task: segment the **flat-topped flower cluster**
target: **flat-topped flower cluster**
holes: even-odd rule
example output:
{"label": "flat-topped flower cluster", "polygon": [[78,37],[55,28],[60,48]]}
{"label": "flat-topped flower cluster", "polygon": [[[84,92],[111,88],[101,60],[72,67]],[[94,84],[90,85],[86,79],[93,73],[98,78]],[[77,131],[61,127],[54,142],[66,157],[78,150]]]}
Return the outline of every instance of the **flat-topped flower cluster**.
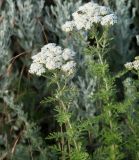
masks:
{"label": "flat-topped flower cluster", "polygon": [[90,3],[87,3],[82,6],[80,6],[78,10],[72,14],[73,18],[73,20],[72,21],[68,21],[62,26],[62,30],[66,32],[69,32],[75,29],[78,30],[84,29],[87,30],[91,29],[92,25],[95,23],[99,23],[104,26],[107,25],[115,25],[113,24],[117,23],[117,17],[115,13],[108,7],[104,6],[100,6],[99,4],[92,2],[88,2]]}
{"label": "flat-topped flower cluster", "polygon": [[41,52],[40,52],[32,57],[33,61],[33,62],[30,67],[29,71],[31,74],[35,74],[39,76],[40,76],[45,73],[47,69],[50,70],[54,70],[58,69],[70,74],[74,72],[76,64],[74,60],[75,54],[76,56],[75,52],[68,48],[64,49],[61,48],[63,47],[58,46],[54,43],[49,43],[41,48]]}
{"label": "flat-topped flower cluster", "polygon": [[139,56],[135,57],[135,60],[132,62],[127,62],[125,65],[125,67],[129,70],[136,69],[134,70],[139,70]]}

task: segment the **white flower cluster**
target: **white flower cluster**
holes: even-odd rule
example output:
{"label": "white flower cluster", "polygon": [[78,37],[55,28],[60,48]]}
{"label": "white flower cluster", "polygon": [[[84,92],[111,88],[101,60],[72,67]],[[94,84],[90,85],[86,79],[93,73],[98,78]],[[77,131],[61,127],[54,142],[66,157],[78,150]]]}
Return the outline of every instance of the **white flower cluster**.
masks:
{"label": "white flower cluster", "polygon": [[73,18],[73,20],[72,21],[68,21],[62,26],[62,30],[66,32],[70,32],[71,31],[75,28],[78,30],[84,29],[87,30],[91,28],[94,22],[95,23],[100,23],[102,25],[115,25],[113,24],[117,23],[117,17],[113,11],[108,7],[104,6],[97,5],[99,4],[92,2],[88,2],[90,3],[87,3],[82,6],[80,6],[78,10],[72,14]]}
{"label": "white flower cluster", "polygon": [[60,69],[64,72],[72,74],[74,70],[75,69],[76,63],[74,62],[75,52],[68,48],[64,49],[63,50],[60,46],[56,46],[56,44],[54,43],[49,43],[41,48],[41,52],[32,57],[33,61],[33,62],[30,67],[29,71],[31,74],[35,74],[39,76],[40,76],[46,72],[46,69],[51,70]]}
{"label": "white flower cluster", "polygon": [[129,70],[136,69],[134,70],[139,70],[139,56],[135,57],[135,60],[132,62],[127,62],[125,65],[125,67]]}

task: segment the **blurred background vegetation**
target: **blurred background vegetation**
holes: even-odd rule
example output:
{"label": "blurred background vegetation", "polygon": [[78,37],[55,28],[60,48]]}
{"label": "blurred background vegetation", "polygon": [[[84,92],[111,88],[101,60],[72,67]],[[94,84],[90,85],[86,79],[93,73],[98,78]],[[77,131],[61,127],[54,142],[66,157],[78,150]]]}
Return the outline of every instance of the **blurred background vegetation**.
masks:
{"label": "blurred background vegetation", "polygon": [[[80,66],[84,63],[81,55],[82,47],[86,43],[82,40],[77,45],[70,35],[67,36],[61,29],[61,25],[66,21],[71,19],[71,14],[82,4],[89,1],[85,0],[9,0],[0,0],[0,160],[6,160],[10,159],[17,160],[25,160],[36,159],[44,160],[51,159],[56,159],[55,154],[50,154],[48,145],[55,142],[45,139],[48,134],[56,130],[57,126],[54,116],[53,106],[39,103],[46,97],[51,96],[51,90],[54,88],[49,88],[48,85],[47,80],[41,77],[36,77],[29,74],[28,71],[31,61],[31,56],[38,52],[43,45],[52,42],[59,44],[64,47],[74,48],[79,55],[78,59]],[[122,69],[124,64],[128,61],[132,61],[138,54],[139,48],[139,0],[96,0],[99,4],[103,4],[109,6],[115,10],[119,18],[117,26],[113,30],[115,36],[113,48],[110,54],[112,55],[110,61],[111,68],[115,74]],[[80,81],[75,85],[80,88],[80,92],[73,103],[73,108],[77,114],[77,119],[82,119],[88,116],[93,116],[95,113],[95,104],[92,108],[93,102],[87,97],[93,90],[96,84],[95,79],[90,78],[88,75],[85,75],[85,68],[81,68],[81,71],[75,77]],[[123,100],[123,92],[120,78],[117,83],[119,90],[119,99]],[[122,79],[126,79],[125,75]]]}

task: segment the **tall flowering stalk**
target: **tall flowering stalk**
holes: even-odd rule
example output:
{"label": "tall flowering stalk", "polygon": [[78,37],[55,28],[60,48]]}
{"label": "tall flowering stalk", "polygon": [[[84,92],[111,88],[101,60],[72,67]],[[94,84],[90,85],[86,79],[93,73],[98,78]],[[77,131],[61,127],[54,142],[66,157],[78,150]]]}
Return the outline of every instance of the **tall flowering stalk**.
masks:
{"label": "tall flowering stalk", "polygon": [[[90,2],[80,7],[77,11],[73,13],[73,20],[65,23],[61,28],[66,32],[72,32],[73,30],[78,32],[81,31],[87,32],[89,41],[94,43],[93,45],[89,44],[89,45],[86,49],[86,53],[88,53],[90,58],[86,62],[88,65],[87,69],[93,77],[97,76],[97,85],[95,89],[95,95],[89,97],[95,100],[96,104],[97,116],[94,118],[96,122],[93,126],[96,127],[97,122],[98,124],[99,132],[97,132],[97,136],[95,138],[99,140],[99,146],[94,153],[93,159],[103,159],[118,160],[123,158],[123,155],[120,150],[121,137],[122,137],[121,133],[118,128],[118,123],[116,119],[118,107],[118,104],[116,104],[115,95],[115,91],[114,82],[115,78],[112,78],[112,75],[109,70],[109,65],[107,61],[108,53],[109,52],[110,38],[108,35],[111,26],[117,23],[117,17],[115,13],[108,7],[98,5],[98,3]],[[93,133],[89,131],[89,137],[93,137]]]}
{"label": "tall flowering stalk", "polygon": [[132,100],[132,105],[128,108],[127,112],[126,125],[127,123],[126,129],[128,134],[124,136],[126,142],[124,146],[129,153],[128,153],[131,157],[133,159],[139,159],[139,133],[138,135],[139,129],[139,125],[138,127],[139,119],[139,111],[138,107],[139,91],[138,92],[139,84],[139,56],[138,56],[136,57],[135,57],[134,61],[130,62],[127,62],[125,65],[126,70],[129,74],[129,75],[124,82],[125,91],[125,95],[128,100]]}
{"label": "tall flowering stalk", "polygon": [[[33,63],[31,64],[29,72],[41,76],[45,76],[53,87],[49,97],[44,100],[45,103],[54,106],[57,130],[49,135],[47,139],[55,141],[55,145],[48,147],[57,159],[83,160],[87,160],[91,159],[96,160],[102,160],[106,159],[111,160],[121,160],[128,157],[125,150],[129,151],[129,144],[135,147],[131,151],[132,159],[138,159],[138,137],[137,133],[138,129],[137,122],[138,122],[137,117],[133,117],[134,112],[131,105],[132,100],[126,100],[126,98],[121,102],[117,100],[115,81],[117,76],[116,76],[111,72],[108,58],[110,57],[111,46],[111,38],[110,34],[111,28],[117,21],[117,16],[109,7],[101,6],[94,2],[90,2],[80,7],[76,12],[73,13],[73,20],[65,23],[62,27],[63,31],[76,33],[76,36],[81,37],[85,36],[88,45],[85,49],[85,54],[89,56],[85,61],[86,72],[87,72],[89,76],[96,79],[96,84],[90,96],[96,108],[94,116],[88,116],[85,120],[85,118],[77,120],[74,112],[72,111],[73,103],[77,90],[71,87],[71,81],[76,69],[76,63],[75,61],[76,53],[68,48],[64,49],[53,43],[45,45],[38,54],[32,57]],[[137,71],[139,67],[138,62],[139,60],[137,56],[134,62],[127,63],[125,66],[130,70]],[[128,136],[124,129],[128,130],[132,138],[127,140]],[[137,139],[135,146],[132,141]]]}
{"label": "tall flowering stalk", "polygon": [[38,54],[32,57],[33,61],[33,62],[30,67],[29,72],[38,76],[44,76],[49,79],[49,84],[54,86],[53,87],[52,96],[47,98],[43,102],[47,104],[50,103],[54,105],[54,109],[56,113],[55,118],[56,116],[56,121],[59,125],[58,127],[58,131],[55,132],[50,134],[47,138],[48,139],[54,139],[56,142],[55,146],[51,147],[53,151],[57,152],[57,156],[64,160],[67,158],[73,159],[74,160],[75,157],[81,157],[78,159],[88,160],[88,155],[83,149],[81,145],[80,139],[80,135],[79,137],[81,131],[79,131],[78,124],[76,127],[76,122],[73,121],[73,114],[71,110],[70,106],[73,100],[73,98],[75,94],[75,90],[70,85],[70,81],[72,78],[74,74],[76,67],[75,57],[76,53],[70,49],[66,48],[67,49],[62,49],[60,46],[56,46],[56,44],[52,43],[45,45]]}
{"label": "tall flowering stalk", "polygon": [[119,105],[116,101],[115,96],[115,84],[114,86],[115,77],[112,77],[112,73],[110,73],[109,69],[109,65],[107,61],[108,54],[109,48],[109,43],[110,43],[108,35],[108,29],[111,29],[109,28],[104,28],[104,29],[100,35],[95,34],[91,39],[93,38],[95,40],[96,46],[91,46],[89,49],[88,53],[93,54],[93,58],[95,56],[96,60],[94,62],[90,61],[89,63],[90,65],[89,69],[93,77],[95,75],[97,76],[98,84],[96,88],[96,95],[91,97],[94,99],[95,97],[96,101],[96,105],[98,112],[98,116],[95,117],[99,119],[99,123],[100,133],[97,134],[101,136],[101,144],[94,154],[96,156],[97,151],[101,151],[102,153],[101,152],[102,156],[104,154],[106,158],[108,158],[112,160],[118,160],[123,158],[123,156],[120,152],[120,146],[122,135],[119,129],[118,128],[118,122],[116,116],[118,117],[117,114]]}
{"label": "tall flowering stalk", "polygon": [[117,23],[117,16],[115,14],[109,7],[101,6],[99,4],[92,2],[88,2],[90,3],[85,4],[82,6],[80,6],[78,10],[72,14],[73,20],[71,21],[67,21],[62,27],[63,31],[68,32],[75,30],[79,31],[82,30],[86,30],[86,31],[91,29],[93,25],[94,24],[98,24],[98,23],[102,25],[102,26],[113,25],[116,23]]}

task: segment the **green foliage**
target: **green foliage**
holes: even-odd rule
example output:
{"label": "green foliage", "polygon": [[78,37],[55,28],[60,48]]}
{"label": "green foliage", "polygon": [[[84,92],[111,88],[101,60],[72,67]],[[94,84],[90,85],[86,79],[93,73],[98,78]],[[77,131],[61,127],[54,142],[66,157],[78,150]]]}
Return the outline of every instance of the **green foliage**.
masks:
{"label": "green foliage", "polygon": [[[68,0],[45,1],[25,0],[6,0],[8,1],[1,0],[0,3],[0,102],[0,160],[17,160],[56,160],[60,159],[65,160],[121,160],[128,159],[139,160],[139,111],[138,106],[139,92],[138,94],[139,87],[138,72],[132,71],[122,70],[124,62],[132,60],[138,49],[138,12],[139,4],[137,0],[131,1],[118,0],[114,1],[108,0],[101,0],[101,2],[114,7],[119,17],[118,24],[112,28],[103,28],[99,26],[94,26],[90,32],[71,33],[67,35],[61,30],[61,26],[66,20],[70,20],[72,12],[81,5],[82,1]],[[28,74],[28,67],[30,64],[30,56],[36,53],[46,42],[57,42],[64,46],[74,48],[77,53],[77,61],[78,65],[76,74],[70,77],[57,72],[53,73],[49,72],[43,77],[37,78]],[[54,5],[48,5],[49,2]]]}
{"label": "green foliage", "polygon": [[[137,137],[135,132],[134,131],[139,131],[138,130],[137,126],[136,129],[130,134],[133,134],[129,136],[130,131],[128,129],[132,129],[136,122],[138,123],[138,120],[134,120],[138,117],[138,112],[137,108],[134,108],[134,103],[136,102],[136,98],[134,96],[138,94],[134,94],[133,99],[131,95],[135,92],[135,87],[128,86],[128,92],[124,94],[127,94],[131,96],[130,98],[129,96],[124,98],[123,102],[117,102],[116,95],[116,90],[115,86],[116,78],[110,71],[108,60],[109,55],[106,54],[109,53],[108,45],[109,47],[110,45],[108,30],[106,29],[105,28],[103,32],[102,30],[102,38],[101,36],[99,37],[100,34],[96,34],[96,37],[92,29],[93,34],[94,35],[90,37],[96,42],[94,42],[96,45],[92,47],[89,47],[89,51],[87,48],[87,54],[91,55],[92,53],[92,58],[95,57],[95,60],[91,59],[89,63],[89,67],[88,68],[91,75],[97,77],[97,82],[98,84],[96,88],[96,94],[92,96],[93,100],[95,98],[98,109],[98,116],[94,117],[94,118],[98,117],[98,122],[99,120],[98,126],[99,130],[98,134],[96,138],[101,140],[97,140],[100,142],[99,146],[94,153],[93,158],[99,159],[103,159],[118,160],[125,158],[132,157],[131,159],[138,159],[138,137]],[[131,142],[127,147],[132,146],[135,149],[128,150],[128,157],[126,154],[126,144],[128,144],[128,140]],[[127,118],[128,123],[123,123],[123,118],[125,122]],[[134,145],[130,144],[134,141]],[[127,129],[125,131],[125,128],[129,128]],[[136,138],[136,142],[135,144],[135,140]],[[125,138],[126,135],[126,140]]]}

